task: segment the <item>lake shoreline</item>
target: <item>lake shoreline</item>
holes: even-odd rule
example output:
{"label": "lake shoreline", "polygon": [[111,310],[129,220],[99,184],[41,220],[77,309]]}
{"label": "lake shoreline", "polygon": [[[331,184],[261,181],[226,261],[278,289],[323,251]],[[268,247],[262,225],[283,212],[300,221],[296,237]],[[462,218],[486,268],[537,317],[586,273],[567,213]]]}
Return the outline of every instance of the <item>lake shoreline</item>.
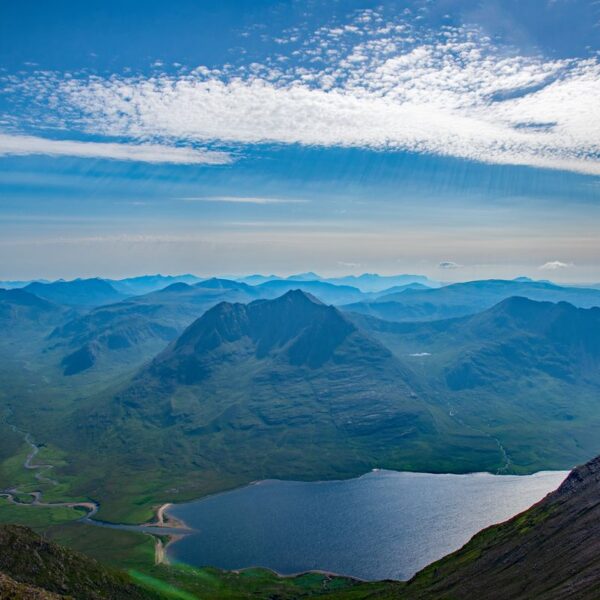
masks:
{"label": "lake shoreline", "polygon": [[[185,522],[168,514],[168,508],[172,506],[172,503],[168,502],[160,505],[156,510],[155,520],[141,524],[140,527],[150,527],[174,529],[179,529],[183,532],[181,534],[173,533],[167,533],[163,535],[159,533],[149,533],[155,540],[155,565],[165,564],[166,565],[170,564],[168,553],[169,547],[180,539],[185,535],[184,531],[192,532]],[[167,537],[167,542],[164,544],[163,537]]]}
{"label": "lake shoreline", "polygon": [[[464,474],[448,473],[429,473],[373,469],[355,478],[334,480],[301,481],[272,479],[258,480],[231,490],[226,490],[181,503],[166,503],[158,508],[154,523],[169,522],[189,528],[191,535],[169,537],[169,542],[156,549],[159,560],[184,563],[199,568],[210,565],[228,572],[240,573],[254,569],[269,571],[280,577],[291,578],[307,573],[314,573],[366,582],[383,580],[406,581],[412,576],[414,566],[420,567],[420,560],[425,565],[448,553],[457,550],[482,529],[494,524],[503,522],[526,509],[557,487],[570,471],[547,470],[525,475],[478,472]],[[474,504],[482,504],[477,519],[472,520],[466,515],[451,532],[430,543],[426,562],[412,549],[413,555],[391,568],[387,565],[379,566],[376,558],[373,568],[357,568],[351,560],[340,558],[345,548],[354,547],[366,556],[371,556],[369,546],[381,533],[363,525],[357,535],[339,532],[353,522],[349,518],[340,526],[330,526],[331,504],[322,510],[318,527],[308,536],[330,549],[315,553],[305,547],[298,549],[294,523],[307,524],[306,515],[289,510],[288,501],[309,488],[313,496],[337,496],[334,512],[347,510],[348,498],[343,490],[370,490],[371,495],[359,498],[351,509],[355,514],[378,510],[380,492],[399,483],[402,490],[401,496],[396,498],[387,516],[390,521],[403,511],[402,502],[415,502],[410,497],[415,490],[433,488],[456,490],[466,487],[476,492]],[[389,555],[401,556],[405,547],[411,548],[410,538],[404,534]],[[530,493],[512,501],[512,508],[500,507],[493,511],[496,495],[502,505],[514,493]],[[446,527],[445,520],[451,515],[442,496],[437,522]],[[415,514],[414,519],[425,529],[436,529],[428,521],[429,515],[422,518]],[[312,557],[308,563],[335,566],[321,569],[306,565],[305,557]],[[321,504],[317,503],[308,519],[321,510]],[[414,539],[422,539],[423,531],[410,533]],[[241,554],[230,550],[239,546],[245,548]],[[168,511],[186,507],[175,516]],[[188,538],[183,547],[177,545],[182,537]],[[223,512],[220,507],[228,505],[235,509]],[[331,550],[340,540],[344,543],[336,550]],[[238,505],[236,498],[248,499]],[[275,508],[268,503],[280,502]],[[255,540],[260,540],[258,547],[254,547]],[[455,502],[454,510],[462,505]],[[202,530],[202,538],[196,537]]]}

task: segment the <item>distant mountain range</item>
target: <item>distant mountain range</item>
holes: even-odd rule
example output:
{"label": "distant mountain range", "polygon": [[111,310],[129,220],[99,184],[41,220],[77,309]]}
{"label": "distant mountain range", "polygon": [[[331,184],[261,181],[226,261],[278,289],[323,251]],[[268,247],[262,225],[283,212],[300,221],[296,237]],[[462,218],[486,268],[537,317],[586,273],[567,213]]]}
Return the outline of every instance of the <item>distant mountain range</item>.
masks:
{"label": "distant mountain range", "polygon": [[[334,278],[324,278],[313,272],[306,272],[284,277],[273,275],[262,275],[258,274],[246,276],[221,278],[238,281],[253,286],[274,281],[321,282],[329,283],[340,286],[350,286],[358,289],[363,292],[379,292],[395,286],[403,286],[413,283],[418,283],[427,287],[439,287],[439,283],[420,275],[403,275],[383,276],[376,274],[365,274],[358,276],[349,276]],[[116,291],[124,296],[131,296],[145,294],[160,290],[174,283],[182,282],[191,285],[207,279],[190,274],[174,275],[145,275],[121,279],[102,279]],[[51,281],[42,279],[25,281],[0,281],[0,288],[8,289],[23,288],[31,284],[59,284],[58,289],[66,289],[63,284],[73,284],[78,281],[77,286],[69,286],[74,289],[81,288],[81,282],[94,282],[96,279],[77,279],[70,281],[61,280]]]}
{"label": "distant mountain range", "polygon": [[174,283],[156,292],[127,298],[109,305],[97,307],[76,317],[70,322],[63,324],[50,334],[48,347],[56,354],[65,374],[73,375],[103,364],[108,368],[119,370],[136,362],[140,364],[155,354],[169,341],[175,338],[188,325],[205,311],[220,301],[245,302],[260,298],[274,298],[294,289],[301,289],[317,296],[326,303],[342,304],[366,297],[356,288],[317,281],[275,280],[253,286],[242,282],[213,278],[189,285],[183,282]]}
{"label": "distant mountain range", "polygon": [[[28,342],[41,348],[44,335],[48,339],[42,346],[50,352],[42,360],[52,360],[65,374],[74,375],[98,368],[108,369],[117,372],[139,366],[158,352],[196,318],[220,301],[247,302],[260,298],[271,299],[294,289],[300,289],[315,296],[325,303],[340,306],[346,311],[374,316],[386,320],[399,322],[433,320],[478,313],[509,297],[518,295],[539,300],[568,301],[577,306],[600,306],[600,290],[562,287],[546,282],[535,282],[525,278],[512,281],[489,280],[456,284],[434,289],[417,282],[398,285],[379,292],[361,292],[357,287],[330,283],[312,273],[298,274],[299,279],[276,279],[252,286],[240,281],[213,278],[196,282],[194,276],[147,276],[111,283],[100,279],[31,283],[17,291],[31,294],[50,303],[33,310],[33,299],[21,294],[19,303],[31,304],[30,309],[17,308],[17,296],[4,294],[0,299],[0,314],[4,320],[8,337],[25,329],[29,329]],[[157,291],[125,297],[125,292],[162,286],[168,282],[167,286]],[[371,280],[378,277],[365,275],[352,280]]]}
{"label": "distant mountain range", "polygon": [[65,308],[38,296],[21,289],[12,289],[10,290],[0,289],[0,323],[4,329],[10,329],[14,326],[19,326],[25,323],[34,324],[38,324],[42,321],[46,320],[52,316],[57,319],[62,316],[67,312]]}
{"label": "distant mountain range", "polygon": [[274,275],[263,276],[258,274],[242,277],[237,279],[251,285],[256,285],[272,281],[319,281],[336,285],[355,287],[362,292],[379,292],[395,286],[405,286],[410,284],[417,283],[427,287],[439,287],[440,283],[421,275],[398,275],[384,276],[377,274],[365,273],[359,276],[352,275],[340,277],[328,278],[324,278],[313,272],[294,274],[285,278]]}
{"label": "distant mountain range", "polygon": [[145,275],[117,280],[111,279],[105,279],[116,290],[122,294],[130,296],[145,294],[160,290],[172,284],[181,282],[192,285],[203,280],[195,275],[188,274],[172,276],[168,275],[166,276],[157,274],[155,275]]}
{"label": "distant mountain range", "polygon": [[571,287],[562,287],[551,283],[526,280],[484,280],[449,285],[435,289],[405,289],[398,292],[381,295],[373,301],[353,303],[342,307],[346,310],[361,313],[392,321],[436,320],[473,314],[484,310],[510,297],[519,296],[534,300],[556,302],[565,301],[580,307],[587,308],[600,305],[600,290]]}
{"label": "distant mountain range", "polygon": [[447,385],[454,390],[469,389],[487,385],[502,380],[513,381],[522,374],[531,377],[537,373],[575,384],[585,383],[600,384],[600,308],[580,309],[568,303],[538,302],[519,297],[511,297],[481,313],[465,317],[432,322],[392,323],[375,319],[356,319],[361,325],[376,334],[388,347],[392,348],[401,356],[429,356],[434,363],[441,355],[448,366],[444,372]]}
{"label": "distant mountain range", "polygon": [[215,304],[223,300],[248,302],[260,296],[255,289],[245,284],[226,280],[212,279],[190,285],[183,282],[174,283],[158,291],[130,298],[117,303],[96,308],[65,323],[50,333],[47,345],[66,375],[75,375],[96,366],[118,371],[136,364],[140,365],[157,353],[195,319]]}

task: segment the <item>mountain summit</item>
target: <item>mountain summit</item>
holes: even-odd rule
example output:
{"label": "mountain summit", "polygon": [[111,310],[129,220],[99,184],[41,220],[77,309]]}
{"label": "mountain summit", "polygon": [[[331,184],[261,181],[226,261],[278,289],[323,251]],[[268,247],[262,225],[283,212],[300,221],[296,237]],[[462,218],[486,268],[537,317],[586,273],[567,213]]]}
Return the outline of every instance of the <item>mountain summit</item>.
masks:
{"label": "mountain summit", "polygon": [[293,290],[272,301],[259,300],[246,305],[223,302],[210,310],[188,328],[175,344],[172,351],[185,353],[214,350],[221,345],[247,338],[256,346],[256,356],[262,358],[269,354],[286,354],[290,364],[307,364],[312,367],[320,366],[329,358],[342,341],[357,329],[337,309],[324,305],[312,295],[298,290]]}

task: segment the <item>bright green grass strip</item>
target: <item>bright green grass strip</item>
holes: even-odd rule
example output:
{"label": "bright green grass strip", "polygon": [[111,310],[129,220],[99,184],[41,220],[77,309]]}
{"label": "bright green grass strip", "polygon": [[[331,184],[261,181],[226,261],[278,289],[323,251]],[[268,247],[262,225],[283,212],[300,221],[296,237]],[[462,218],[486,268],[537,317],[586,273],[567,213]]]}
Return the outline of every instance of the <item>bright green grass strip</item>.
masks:
{"label": "bright green grass strip", "polygon": [[169,598],[174,598],[184,600],[198,600],[197,597],[187,592],[180,590],[165,582],[134,570],[130,570],[129,574],[132,579],[143,586]]}
{"label": "bright green grass strip", "polygon": [[25,505],[16,505],[9,502],[3,498],[0,498],[0,523],[9,523],[23,525],[38,529],[70,522],[80,519],[84,515],[83,511],[68,507],[49,507]]}

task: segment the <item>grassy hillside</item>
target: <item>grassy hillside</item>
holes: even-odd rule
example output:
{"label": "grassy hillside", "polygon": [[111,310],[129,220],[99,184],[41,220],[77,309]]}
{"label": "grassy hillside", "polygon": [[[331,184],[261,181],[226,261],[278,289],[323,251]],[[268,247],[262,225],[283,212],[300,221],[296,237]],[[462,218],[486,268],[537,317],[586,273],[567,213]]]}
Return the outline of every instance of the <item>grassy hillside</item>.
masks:
{"label": "grassy hillside", "polygon": [[600,451],[596,433],[600,424],[597,398],[600,385],[600,308],[580,309],[566,303],[535,302],[522,298],[511,298],[486,311],[473,316],[427,323],[391,323],[367,317],[355,316],[357,325],[369,331],[408,365],[418,379],[428,386],[430,397],[440,398],[456,420],[500,440],[508,455],[509,469],[516,472],[529,472],[537,468],[563,468],[571,466]]}

